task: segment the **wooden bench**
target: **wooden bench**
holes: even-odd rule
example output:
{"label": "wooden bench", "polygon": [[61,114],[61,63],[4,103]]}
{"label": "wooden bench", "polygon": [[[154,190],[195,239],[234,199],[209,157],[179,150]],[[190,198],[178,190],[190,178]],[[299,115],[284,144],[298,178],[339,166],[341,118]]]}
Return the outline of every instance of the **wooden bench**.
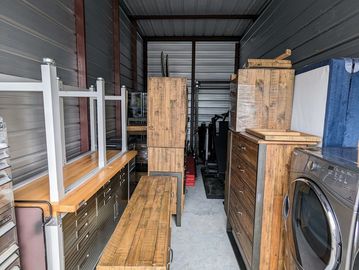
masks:
{"label": "wooden bench", "polygon": [[164,176],[143,176],[138,184],[120,221],[111,237],[97,266],[97,270],[125,270],[129,269],[144,270],[164,270],[169,269],[171,257],[170,241],[171,237],[171,202],[173,198],[175,184],[177,180],[176,177]]}

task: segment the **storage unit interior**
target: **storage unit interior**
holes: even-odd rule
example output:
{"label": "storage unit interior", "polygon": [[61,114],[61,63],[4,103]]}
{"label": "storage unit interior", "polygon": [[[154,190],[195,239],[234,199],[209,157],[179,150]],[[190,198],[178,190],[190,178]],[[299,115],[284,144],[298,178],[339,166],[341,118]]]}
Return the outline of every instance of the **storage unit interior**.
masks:
{"label": "storage unit interior", "polygon": [[[1,3],[0,60],[0,240],[0,269],[70,269],[146,269],[197,269],[196,265],[210,269],[293,269],[301,263],[293,261],[287,237],[286,219],[282,218],[282,203],[290,189],[291,159],[294,149],[313,146],[357,148],[359,139],[359,61],[359,38],[356,27],[359,21],[359,4],[354,0],[333,1],[225,0],[192,1],[188,0],[58,0],[54,1],[6,0]],[[353,243],[341,256],[338,269],[354,269],[359,263],[358,243]],[[188,251],[191,241],[208,256],[208,263],[203,265]],[[217,203],[219,214],[198,201],[198,190]],[[216,242],[216,237],[209,233],[213,229],[221,240],[216,251],[205,248]],[[227,225],[220,228],[203,225],[202,215],[218,226]],[[150,238],[148,231],[159,231],[158,237]],[[217,216],[222,225],[212,220],[212,214]],[[195,167],[189,170],[193,157]],[[239,261],[235,266],[227,260]],[[110,254],[111,247],[118,253]],[[195,227],[191,233],[189,223]]]}

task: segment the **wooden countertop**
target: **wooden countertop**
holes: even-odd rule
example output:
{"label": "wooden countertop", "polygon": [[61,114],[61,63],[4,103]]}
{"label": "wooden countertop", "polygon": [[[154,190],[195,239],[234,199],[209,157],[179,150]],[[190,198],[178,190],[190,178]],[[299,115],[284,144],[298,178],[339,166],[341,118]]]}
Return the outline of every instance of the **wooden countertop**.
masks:
{"label": "wooden countertop", "polygon": [[169,253],[171,217],[171,205],[172,181],[176,181],[176,177],[162,176],[144,176],[141,179],[128,205],[108,243],[100,260],[97,266],[98,270],[128,270],[132,269],[143,270],[166,270]]}
{"label": "wooden countertop", "polygon": [[127,129],[128,133],[137,134],[137,133],[140,134],[146,134],[147,132],[147,126],[138,126],[134,125],[132,126],[127,126]]}
{"label": "wooden countertop", "polygon": [[[96,193],[99,188],[101,187],[119,171],[132,159],[136,156],[137,152],[135,151],[129,151],[112,162],[81,185],[72,191],[66,194],[64,198],[58,203],[52,203],[53,211],[54,213],[61,212],[75,212],[79,207],[82,202],[87,200]],[[14,196],[15,200],[16,206],[21,206],[25,204],[26,206],[43,207],[46,216],[50,215],[48,207],[35,201],[45,201],[49,202],[49,180],[48,175],[44,175],[24,186],[14,190]],[[64,166],[64,184],[65,188],[69,186],[92,171],[97,168],[98,163],[97,152],[93,153],[90,153]],[[120,152],[117,150],[107,150],[107,157],[108,161]],[[30,201],[25,203],[20,203],[16,201]]]}
{"label": "wooden countertop", "polygon": [[245,132],[235,132],[233,131],[231,132],[238,133],[251,141],[255,143],[262,144],[275,144],[280,145],[278,144],[287,145],[317,145],[320,140],[306,141],[290,141],[282,140],[284,141],[272,140],[274,141],[269,140],[265,140],[257,137],[253,135],[249,134]]}

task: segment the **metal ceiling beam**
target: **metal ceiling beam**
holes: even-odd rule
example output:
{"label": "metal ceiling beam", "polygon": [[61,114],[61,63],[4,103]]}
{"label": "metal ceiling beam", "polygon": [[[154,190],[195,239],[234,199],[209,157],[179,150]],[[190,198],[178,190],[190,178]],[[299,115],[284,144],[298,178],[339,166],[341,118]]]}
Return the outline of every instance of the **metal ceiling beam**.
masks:
{"label": "metal ceiling beam", "polygon": [[258,15],[248,14],[211,14],[207,15],[205,14],[203,15],[133,15],[128,17],[132,20],[205,20],[212,19],[231,20],[256,20],[258,17]]}
{"label": "metal ceiling beam", "polygon": [[148,42],[165,41],[240,41],[242,37],[243,36],[152,36],[146,36],[145,35],[144,40]]}

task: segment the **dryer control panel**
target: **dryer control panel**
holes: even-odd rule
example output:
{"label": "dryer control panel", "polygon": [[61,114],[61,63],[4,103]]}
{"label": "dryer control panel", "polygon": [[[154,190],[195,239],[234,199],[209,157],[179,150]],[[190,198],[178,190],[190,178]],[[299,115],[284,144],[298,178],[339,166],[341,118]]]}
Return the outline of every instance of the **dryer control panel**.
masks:
{"label": "dryer control panel", "polygon": [[340,199],[352,205],[354,205],[356,201],[358,193],[359,175],[355,172],[353,172],[345,168],[322,160],[311,156],[306,166],[306,170],[308,174],[313,175],[320,180],[321,184],[323,185],[332,192]]}

